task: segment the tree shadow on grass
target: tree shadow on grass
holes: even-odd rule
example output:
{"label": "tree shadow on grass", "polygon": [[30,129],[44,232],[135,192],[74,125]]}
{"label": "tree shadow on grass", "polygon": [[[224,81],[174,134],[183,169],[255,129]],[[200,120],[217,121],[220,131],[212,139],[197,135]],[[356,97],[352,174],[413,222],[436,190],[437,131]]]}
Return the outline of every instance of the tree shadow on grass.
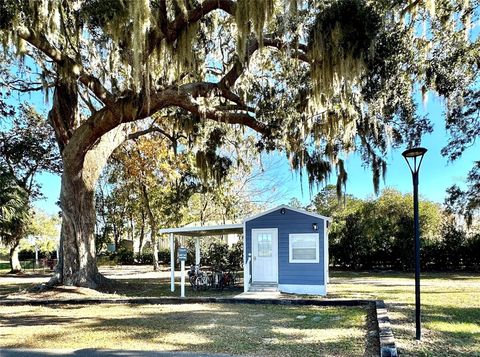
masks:
{"label": "tree shadow on grass", "polygon": [[[108,293],[114,293],[127,296],[128,297],[178,297],[180,294],[180,287],[176,279],[175,292],[171,292],[170,287],[170,278],[148,279],[141,279],[131,279],[111,280],[111,284],[103,289],[101,291]],[[194,291],[187,280],[185,287],[186,296],[191,297],[219,297],[234,296],[242,292],[243,292],[243,287],[231,287],[220,290],[214,288],[210,288],[207,290]]]}
{"label": "tree shadow on grass", "polygon": [[33,284],[27,284],[23,283],[23,284],[14,283],[11,283],[7,284],[0,284],[0,299],[6,298],[10,294],[28,290],[29,289],[33,286],[35,285]]}
{"label": "tree shadow on grass", "polygon": [[54,315],[28,316],[24,316],[16,314],[0,316],[0,326],[5,327],[14,327],[37,326],[45,326],[54,324],[57,325],[65,325],[70,324],[73,322],[78,322],[78,319],[75,318],[61,317]]}
{"label": "tree shadow on grass", "polygon": [[[131,350],[109,350],[103,349],[89,348],[87,349],[81,349],[73,351],[61,351],[61,356],[82,357],[126,357],[124,356],[133,357],[209,357],[211,355],[194,353],[170,352],[147,351]],[[5,357],[24,357],[28,354],[28,357],[43,357],[54,356],[58,357],[60,351],[52,351],[32,350],[28,351],[19,349],[19,350],[10,349],[8,350],[4,350],[0,349],[0,356]],[[229,355],[216,354],[210,357],[228,357]]]}
{"label": "tree shadow on grass", "polygon": [[[90,320],[84,318],[78,332],[74,327],[58,334],[52,332],[36,335],[35,339],[29,338],[22,347],[35,348],[35,341],[49,340],[53,345],[70,340],[74,336],[77,341],[82,339],[82,332],[91,339],[87,342],[93,347],[101,345],[107,339],[122,337],[118,343],[137,342],[137,347],[143,349],[174,349],[179,351],[218,352],[233,354],[277,355],[286,356],[343,355],[361,355],[364,348],[365,326],[350,321],[364,321],[366,310],[357,308],[348,310],[296,308],[290,307],[223,305],[209,305],[208,310],[202,310],[203,306],[195,307],[190,311],[166,311],[151,312],[152,308],[135,310],[135,306],[125,307],[125,314],[121,317],[110,317],[107,309],[104,316],[98,316]],[[38,318],[47,325],[51,316],[45,315]],[[306,317],[298,319],[299,314]]]}
{"label": "tree shadow on grass", "polygon": [[46,278],[51,277],[53,272],[51,271],[43,273],[39,272],[32,272],[22,271],[19,273],[11,273],[7,272],[3,274],[0,274],[0,278],[12,278],[22,280],[22,279],[41,278]]}

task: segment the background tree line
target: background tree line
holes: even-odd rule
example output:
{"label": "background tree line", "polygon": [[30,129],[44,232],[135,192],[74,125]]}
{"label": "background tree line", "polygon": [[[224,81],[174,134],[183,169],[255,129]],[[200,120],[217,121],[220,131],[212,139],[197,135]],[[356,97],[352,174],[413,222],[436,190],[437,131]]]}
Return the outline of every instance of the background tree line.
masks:
{"label": "background tree line", "polygon": [[[10,106],[0,100],[0,143],[0,244],[7,248],[12,273],[21,271],[19,256],[22,239],[29,235],[47,235],[50,230],[50,226],[40,222],[52,221],[53,217],[46,217],[40,212],[34,212],[32,206],[33,202],[42,198],[39,184],[37,180],[38,175],[43,172],[57,173],[61,172],[61,164],[60,157],[51,126],[46,122],[44,117],[32,107],[25,103],[17,107]],[[43,234],[42,230],[48,233]]]}
{"label": "background tree line", "polygon": [[[329,232],[330,252],[330,264],[336,268],[357,270],[358,269],[385,269],[408,270],[413,268],[414,259],[412,198],[410,194],[403,194],[394,189],[388,188],[382,191],[379,196],[362,199],[347,194],[339,201],[335,186],[329,185],[316,195],[307,209],[316,211],[320,214],[332,217],[333,222]],[[444,206],[421,198],[419,204],[421,232],[421,262],[425,270],[446,270],[461,269],[478,270],[480,266],[480,231],[478,221],[466,219],[455,211],[451,205],[451,197],[448,196]],[[298,206],[298,200],[291,202]]]}

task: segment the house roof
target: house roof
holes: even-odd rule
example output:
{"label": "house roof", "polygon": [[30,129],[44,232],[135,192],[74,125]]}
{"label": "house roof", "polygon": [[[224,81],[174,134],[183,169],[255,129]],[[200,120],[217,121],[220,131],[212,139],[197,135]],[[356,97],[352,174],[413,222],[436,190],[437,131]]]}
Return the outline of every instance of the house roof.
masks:
{"label": "house roof", "polygon": [[248,217],[242,222],[247,222],[251,220],[255,219],[273,212],[277,210],[281,210],[282,208],[287,209],[292,211],[310,216],[317,218],[320,218],[331,222],[332,218],[317,214],[312,212],[306,211],[301,209],[293,208],[287,205],[279,205],[279,206],[250,217]]}
{"label": "house roof", "polygon": [[244,233],[243,232],[244,223],[281,209],[286,209],[313,217],[323,219],[331,222],[332,218],[324,216],[311,212],[299,209],[293,208],[287,205],[281,205],[274,208],[246,218],[242,223],[206,226],[188,226],[177,228],[167,228],[158,230],[160,234],[171,234],[193,237],[211,236],[215,235],[238,234]]}

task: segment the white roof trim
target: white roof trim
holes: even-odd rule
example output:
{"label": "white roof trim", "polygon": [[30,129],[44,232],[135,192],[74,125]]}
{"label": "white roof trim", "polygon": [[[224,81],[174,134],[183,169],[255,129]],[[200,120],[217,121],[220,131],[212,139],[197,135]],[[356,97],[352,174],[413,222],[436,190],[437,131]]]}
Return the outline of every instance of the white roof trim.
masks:
{"label": "white roof trim", "polygon": [[159,232],[161,234],[166,234],[170,233],[179,234],[179,235],[183,234],[191,236],[195,236],[195,234],[202,235],[206,235],[225,234],[243,232],[243,223],[237,224],[218,225],[212,226],[191,226],[176,228],[170,228],[160,229]]}
{"label": "white roof trim", "polygon": [[283,208],[299,213],[318,218],[324,219],[324,220],[332,222],[332,218],[321,215],[311,212],[306,211],[304,210],[293,208],[287,205],[279,205],[279,206],[250,217],[248,217],[242,222],[247,222],[265,215],[281,209]]}

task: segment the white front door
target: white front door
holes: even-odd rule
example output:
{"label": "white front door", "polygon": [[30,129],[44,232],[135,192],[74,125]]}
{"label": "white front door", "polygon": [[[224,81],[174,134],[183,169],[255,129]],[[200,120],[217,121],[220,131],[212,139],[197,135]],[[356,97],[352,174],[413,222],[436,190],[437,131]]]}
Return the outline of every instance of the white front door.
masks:
{"label": "white front door", "polygon": [[252,282],[278,282],[278,230],[276,229],[252,229]]}

